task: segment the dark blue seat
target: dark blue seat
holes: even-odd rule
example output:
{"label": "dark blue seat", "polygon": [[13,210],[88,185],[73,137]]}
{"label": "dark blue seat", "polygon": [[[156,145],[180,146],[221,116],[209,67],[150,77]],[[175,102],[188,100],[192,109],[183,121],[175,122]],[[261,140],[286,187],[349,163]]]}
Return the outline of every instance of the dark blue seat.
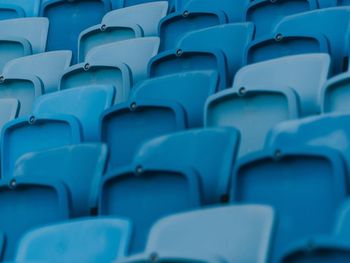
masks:
{"label": "dark blue seat", "polygon": [[[111,0],[112,6],[113,9],[117,9],[124,8],[131,6],[139,5],[141,4],[155,2],[159,2],[159,0]],[[161,1],[165,1],[169,3],[169,7],[173,7],[174,5],[173,1],[176,1],[174,0],[163,0]]]}
{"label": "dark blue seat", "polygon": [[18,117],[20,106],[20,104],[18,100],[16,99],[0,99],[0,131],[6,123]]}

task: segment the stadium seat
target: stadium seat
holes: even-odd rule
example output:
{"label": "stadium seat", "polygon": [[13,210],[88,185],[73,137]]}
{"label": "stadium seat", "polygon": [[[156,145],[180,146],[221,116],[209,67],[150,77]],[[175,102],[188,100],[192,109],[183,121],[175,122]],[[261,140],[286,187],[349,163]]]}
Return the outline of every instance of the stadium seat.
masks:
{"label": "stadium seat", "polygon": [[160,41],[158,37],[144,37],[146,38],[131,39],[103,45],[96,47],[89,51],[86,57],[86,62],[93,64],[100,64],[110,66],[115,66],[121,63],[125,63],[130,69],[132,76],[133,84],[135,84],[139,81],[143,80],[147,78],[147,66],[151,58],[158,53],[159,43]]}
{"label": "stadium seat", "polygon": [[[111,0],[112,6],[113,9],[117,9],[124,8],[131,6],[139,5],[141,4],[154,2],[158,2],[161,0]],[[173,1],[176,1],[174,0],[165,0],[168,2],[169,6],[169,7],[173,7]]]}
{"label": "stadium seat", "polygon": [[34,102],[35,98],[43,94],[43,86],[39,78],[32,76],[10,75],[11,74],[4,76],[0,76],[0,99],[14,99],[19,101],[19,109],[18,116],[26,116],[32,112],[32,106]]}
{"label": "stadium seat", "polygon": [[213,204],[227,201],[228,191],[232,172],[238,149],[240,136],[237,130],[230,128],[208,128],[206,129],[194,129],[162,136],[146,142],[140,147],[135,155],[135,159],[142,163],[146,163],[149,165],[155,165],[161,162],[164,166],[169,167],[176,165],[181,165],[185,167],[191,167],[196,170],[200,179],[203,197],[201,201],[205,204]]}
{"label": "stadium seat", "polygon": [[59,89],[63,90],[80,87],[92,86],[96,85],[105,86],[113,86],[115,90],[115,104],[119,103],[124,102],[128,99],[131,87],[131,73],[129,69],[125,64],[121,63],[119,65],[111,66],[98,64],[88,63],[81,63],[72,66],[65,71],[62,75],[59,82]]}
{"label": "stadium seat", "polygon": [[42,3],[40,12],[41,16],[46,17],[50,20],[50,28],[49,30],[47,47],[48,51],[59,50],[73,50],[73,62],[77,62],[77,45],[80,32],[100,22],[105,13],[111,10],[111,5],[109,0],[81,0],[77,1],[55,0],[49,0]]}
{"label": "stadium seat", "polygon": [[101,24],[92,27],[85,30],[80,34],[79,39],[78,53],[79,61],[83,62],[88,51],[97,46],[104,44],[132,38],[154,36],[158,36],[158,26],[160,19],[166,15],[168,10],[168,2],[164,1],[160,2],[152,2],[120,9],[109,12],[103,18]]}
{"label": "stadium seat", "polygon": [[117,105],[103,113],[100,119],[100,141],[105,142],[109,147],[110,153],[107,171],[123,166],[129,165],[132,163],[134,155],[138,147],[144,142],[155,137],[185,129],[185,113],[180,105],[166,101],[152,100],[139,100],[123,103]]}
{"label": "stadium seat", "polygon": [[[191,32],[184,35],[178,42],[178,47],[195,50],[196,48],[219,49],[222,51],[225,56],[227,66],[228,86],[231,86],[234,76],[238,69],[244,65],[244,52],[247,44],[253,39],[254,29],[254,25],[251,23],[236,23],[232,24],[229,24],[217,26]],[[209,41],[211,39],[214,41]]]}
{"label": "stadium seat", "polygon": [[3,74],[5,75],[9,74],[14,75],[18,74],[31,76],[34,75],[39,78],[42,82],[44,87],[44,93],[49,93],[58,90],[58,85],[59,79],[64,70],[70,66],[71,59],[72,55],[71,51],[58,51],[54,52],[50,52],[42,53],[30,56],[23,57],[12,60],[6,64],[3,70]]}
{"label": "stadium seat", "polygon": [[340,6],[349,6],[350,4],[349,0],[337,0],[337,5]]}
{"label": "stadium seat", "polygon": [[154,78],[141,82],[132,89],[131,100],[136,99],[169,100],[178,103],[184,108],[186,115],[187,127],[203,127],[203,112],[206,99],[211,95],[217,92],[219,83],[218,74],[213,71],[190,71],[178,74],[167,75],[162,77]]}
{"label": "stadium seat", "polygon": [[4,125],[8,122],[16,118],[17,118],[19,112],[20,106],[20,104],[18,100],[16,99],[0,99],[0,131]]}
{"label": "stadium seat", "polygon": [[12,19],[21,18],[26,16],[25,12],[20,6],[11,4],[3,3],[1,1],[0,6],[0,20]]}
{"label": "stadium seat", "polygon": [[1,215],[0,220],[1,229],[4,233],[5,237],[4,252],[2,256],[3,261],[11,260],[14,258],[17,246],[20,239],[26,232],[32,229],[46,224],[55,223],[69,218],[69,213],[68,194],[65,187],[61,182],[37,177],[29,178],[18,178],[10,180],[2,180],[0,183],[0,211]]}
{"label": "stadium seat", "polygon": [[319,9],[320,8],[322,8],[333,7],[337,5],[337,2],[340,0],[318,0]]}
{"label": "stadium seat", "polygon": [[70,89],[45,95],[39,97],[36,100],[33,107],[33,115],[54,114],[65,114],[72,115],[79,120],[82,127],[83,135],[83,140],[91,142],[98,141],[99,133],[99,118],[102,112],[113,105],[115,90],[112,86],[92,86],[90,87],[87,86],[83,87]]}
{"label": "stadium seat", "polygon": [[171,214],[189,210],[200,207],[200,198],[199,179],[196,173],[188,167],[177,166],[169,167],[159,163],[155,166],[148,165],[147,163],[139,163],[135,159],[135,163],[129,166],[110,171],[104,178],[101,185],[98,210],[100,215],[116,216],[129,218],[133,222],[134,228],[134,232],[131,243],[130,254],[143,251],[150,228],[158,219]]}
{"label": "stadium seat", "polygon": [[318,8],[317,0],[294,0],[282,1],[260,0],[250,1],[248,8],[246,10],[246,21],[252,21],[256,26],[256,30],[255,35],[256,39],[265,35],[269,35],[273,30],[276,24],[283,18],[290,15],[304,12],[316,9]]}
{"label": "stadium seat", "polygon": [[322,112],[326,113],[329,112],[349,112],[350,108],[348,102],[349,97],[350,93],[349,94],[350,80],[350,71],[336,76],[330,79],[325,83],[321,96],[321,100]]}
{"label": "stadium seat", "polygon": [[237,164],[232,183],[232,201],[236,203],[250,203],[270,205],[274,207],[278,218],[271,262],[277,262],[284,250],[293,243],[301,239],[320,234],[330,234],[336,213],[347,197],[347,178],[344,160],[339,152],[328,148],[314,147],[297,147],[291,148],[266,148],[260,152],[256,152],[241,159]]}
{"label": "stadium seat", "polygon": [[207,101],[205,112],[205,127],[230,126],[239,130],[241,135],[241,139],[239,155],[240,157],[249,153],[263,149],[265,138],[269,130],[278,123],[286,120],[298,118],[299,114],[299,105],[297,96],[293,90],[287,87],[269,88],[257,88],[248,86],[243,88],[232,88],[209,97]]}
{"label": "stadium seat", "polygon": [[[11,10],[16,10],[13,12],[24,14],[20,17],[35,17],[39,15],[41,0],[29,0],[31,1],[25,0],[1,0],[1,5],[7,5],[10,11]],[[10,16],[7,18],[16,18],[11,16]]]}
{"label": "stadium seat", "polygon": [[188,2],[184,8],[174,13],[171,13],[160,21],[159,30],[161,40],[161,45],[160,50],[163,51],[175,48],[177,43],[185,33],[217,25],[238,22],[242,22],[243,20],[244,7],[248,4],[249,0],[235,0],[235,3],[230,0],[193,0]]}
{"label": "stadium seat", "polygon": [[1,174],[2,178],[12,178],[16,160],[24,154],[28,153],[72,144],[76,144],[81,142],[81,136],[80,125],[77,119],[72,116],[62,115],[47,115],[43,116],[32,116],[19,118],[7,123],[2,130],[1,141]]}
{"label": "stadium seat", "polygon": [[81,144],[69,145],[42,151],[32,152],[23,155],[16,160],[13,177],[21,177],[30,178],[34,176],[39,176],[45,178],[49,178],[62,181],[66,185],[70,195],[71,205],[71,217],[78,217],[90,215],[90,207],[96,204],[97,191],[107,162],[108,149],[104,144]]}
{"label": "stadium seat", "polygon": [[[125,256],[128,248],[132,228],[132,224],[128,219],[108,218],[99,218],[97,219],[90,218],[71,221],[64,223],[55,224],[35,229],[26,234],[21,240],[16,257],[16,262],[49,262],[78,262],[91,263],[112,262]],[[64,247],[64,253],[61,252]]]}
{"label": "stadium seat", "polygon": [[[213,259],[222,259],[216,262],[246,262],[265,263],[269,262],[269,254],[273,236],[275,216],[273,209],[267,206],[253,205],[232,205],[228,206],[208,208],[169,216],[159,221],[153,226],[148,239],[146,250],[144,254],[144,259],[161,258],[170,253],[174,257],[164,261],[161,260],[156,262],[214,262]],[[135,256],[120,262],[151,262],[153,261],[139,260],[143,257]],[[181,257],[189,259],[182,261],[173,260]]]}
{"label": "stadium seat", "polygon": [[316,114],[319,114],[321,110],[320,105],[320,94],[323,86],[329,75],[330,69],[330,57],[326,54],[305,54],[303,55],[298,55],[285,57],[267,61],[250,65],[244,67],[236,74],[234,82],[234,87],[267,86],[267,87],[271,86],[275,87],[286,86],[290,87],[296,91],[299,96],[301,104],[301,114],[304,116]]}

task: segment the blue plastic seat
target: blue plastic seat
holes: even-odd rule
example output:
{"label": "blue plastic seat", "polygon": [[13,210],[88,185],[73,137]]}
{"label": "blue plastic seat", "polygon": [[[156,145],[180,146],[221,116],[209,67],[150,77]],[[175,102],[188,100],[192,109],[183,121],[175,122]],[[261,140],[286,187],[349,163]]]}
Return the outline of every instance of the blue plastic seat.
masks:
{"label": "blue plastic seat", "polygon": [[20,104],[18,100],[16,99],[0,99],[0,131],[6,123],[16,118],[17,118],[19,112],[20,106]]}
{"label": "blue plastic seat", "polygon": [[294,242],[313,235],[330,233],[337,211],[342,203],[346,200],[348,192],[345,164],[340,152],[328,148],[314,147],[297,147],[291,148],[267,148],[263,151],[254,153],[241,159],[237,165],[232,184],[232,201],[239,203],[250,203],[270,205],[275,208],[278,219],[271,262],[277,262],[284,250]]}
{"label": "blue plastic seat", "polygon": [[132,83],[135,84],[139,81],[143,80],[147,78],[147,66],[152,57],[158,53],[160,39],[157,37],[146,37],[144,38],[140,38],[121,41],[96,47],[89,51],[86,57],[86,62],[93,64],[99,64],[109,66],[114,66],[118,65],[122,63],[126,64],[129,68],[132,74]]}
{"label": "blue plastic seat", "polygon": [[11,4],[3,3],[1,1],[0,6],[0,20],[12,19],[21,18],[26,16],[25,12],[20,6]]}
{"label": "blue plastic seat", "polygon": [[[112,6],[113,9],[117,9],[124,8],[131,6],[139,5],[141,4],[155,2],[159,2],[160,0],[111,0]],[[176,1],[174,0],[166,0],[169,4],[169,6],[174,6],[173,1]],[[163,1],[165,0],[162,0]]]}
{"label": "blue plastic seat", "polygon": [[317,0],[294,0],[282,1],[260,0],[255,1],[251,1],[246,11],[246,20],[254,22],[256,28],[255,37],[258,38],[262,36],[270,34],[273,30],[276,24],[283,18],[290,15],[304,12],[316,9],[318,8]]}
{"label": "blue plastic seat", "polygon": [[14,167],[16,160],[24,154],[72,144],[77,144],[81,142],[81,134],[80,125],[77,119],[72,116],[62,115],[46,115],[44,116],[38,116],[22,117],[7,123],[2,130],[1,143],[1,174],[2,178],[9,178],[13,176]]}
{"label": "blue plastic seat", "polygon": [[77,45],[80,32],[100,22],[105,13],[111,10],[111,5],[109,0],[81,0],[77,1],[55,0],[47,0],[42,3],[40,12],[41,16],[46,17],[50,20],[50,28],[49,30],[47,47],[48,51],[57,50],[73,50],[73,62],[77,62]]}
{"label": "blue plastic seat", "polygon": [[115,90],[112,86],[93,86],[89,87],[83,87],[66,90],[45,95],[37,98],[33,107],[33,115],[52,114],[63,114],[72,115],[78,119],[82,127],[84,141],[98,141],[99,133],[99,119],[102,112],[113,105]]}
{"label": "blue plastic seat", "polygon": [[32,229],[46,224],[55,223],[63,220],[67,220],[69,216],[68,194],[65,187],[61,182],[37,177],[20,178],[9,180],[2,180],[0,183],[0,211],[1,215],[0,220],[1,229],[5,235],[4,253],[1,258],[3,262],[14,258],[17,246],[20,239],[26,232]]}
{"label": "blue plastic seat", "polygon": [[337,5],[340,6],[349,6],[350,4],[349,0],[335,0],[337,1]]}
{"label": "blue plastic seat", "polygon": [[[157,257],[161,259],[168,254],[172,255],[172,260],[159,261],[163,262],[215,262],[211,259],[221,259],[217,262],[246,262],[265,263],[269,262],[269,254],[274,232],[275,213],[271,207],[258,205],[231,205],[228,206],[208,208],[169,216],[162,219],[153,226],[149,236],[144,257],[144,261],[138,260],[143,256],[134,256],[135,261],[126,259],[126,262],[150,262],[145,259]],[[173,260],[179,258],[188,258],[188,260],[181,261]]]}
{"label": "blue plastic seat", "polygon": [[242,88],[232,88],[209,97],[207,101],[205,112],[205,127],[227,126],[234,127],[240,131],[241,137],[239,156],[245,155],[249,153],[263,149],[265,138],[269,130],[278,123],[286,120],[299,118],[299,105],[297,96],[293,90],[287,87],[269,88],[258,88],[249,86]]}
{"label": "blue plastic seat", "polygon": [[[8,5],[9,9],[16,10],[15,12],[18,13],[23,13],[23,17],[35,17],[39,15],[41,0],[29,0],[31,1],[25,0],[1,0],[1,4],[4,5]],[[10,18],[14,18],[16,17],[12,17]]]}
{"label": "blue plastic seat", "polygon": [[244,67],[236,74],[234,82],[234,87],[243,87],[258,86],[262,87],[271,86],[275,87],[288,86],[298,93],[301,104],[301,114],[304,116],[315,114],[319,114],[321,110],[320,105],[320,94],[323,86],[329,75],[330,70],[330,57],[326,54],[305,54],[285,57],[267,61],[250,65]]}
{"label": "blue plastic seat", "polygon": [[[55,224],[35,229],[26,234],[21,240],[16,257],[16,262],[82,262],[89,263],[112,262],[122,257],[126,256],[133,223],[126,219],[112,218],[99,218],[97,219],[89,218],[71,221],[64,223]],[[62,254],[62,247],[66,248]]]}
{"label": "blue plastic seat", "polygon": [[45,178],[49,178],[62,181],[66,185],[70,195],[72,215],[74,217],[88,216],[90,213],[90,207],[96,204],[97,193],[107,161],[108,150],[106,146],[102,144],[78,144],[74,145],[69,145],[42,151],[32,152],[23,155],[16,160],[13,177],[21,177],[30,178],[34,176],[39,176]]}
{"label": "blue plastic seat", "polygon": [[97,46],[127,39],[133,38],[153,36],[158,36],[158,26],[160,19],[166,15],[168,10],[168,2],[165,1],[161,2],[152,2],[115,10],[108,13],[103,17],[101,24],[89,28],[80,33],[78,46],[79,61],[83,62],[88,51]]}
{"label": "blue plastic seat", "polygon": [[80,63],[82,64],[77,64],[70,67],[62,74],[59,83],[59,89],[63,90],[82,87],[98,85],[101,86],[113,86],[115,90],[115,104],[125,102],[129,97],[132,82],[131,77],[131,73],[127,65],[122,63],[118,65],[112,66],[105,65],[101,64],[87,63]]}
{"label": "blue plastic seat", "polygon": [[320,8],[322,8],[333,7],[337,5],[337,2],[340,0],[318,0],[319,9]]}
{"label": "blue plastic seat", "polygon": [[200,198],[199,179],[196,173],[188,167],[177,166],[169,167],[159,163],[155,166],[149,165],[146,163],[139,163],[136,159],[134,164],[118,169],[110,171],[104,178],[101,185],[98,210],[100,215],[110,215],[129,218],[134,223],[134,232],[131,244],[130,253],[141,252],[144,248],[149,231],[151,227],[158,219],[171,214],[189,210],[200,207]]}
{"label": "blue plastic seat", "polygon": [[5,76],[0,76],[0,99],[14,99],[19,101],[19,109],[18,116],[25,116],[31,113],[33,104],[35,99],[39,96],[43,94],[43,87],[40,79],[34,76],[24,76],[15,74],[13,75],[9,74]]}
{"label": "blue plastic seat", "polygon": [[3,70],[3,74],[5,75],[9,74],[14,75],[26,75],[30,76],[34,75],[39,78],[42,82],[44,87],[44,93],[54,92],[58,90],[58,85],[59,79],[65,69],[69,67],[70,65],[72,55],[71,51],[58,51],[54,52],[50,52],[42,53],[30,56],[23,57],[12,60],[6,64]]}
{"label": "blue plastic seat", "polygon": [[238,131],[232,128],[209,128],[207,129],[195,129],[162,136],[146,142],[140,147],[135,155],[135,160],[141,163],[145,163],[149,165],[155,165],[159,163],[167,167],[172,167],[177,165],[181,165],[185,167],[191,167],[196,170],[200,179],[203,197],[201,201],[205,204],[213,204],[227,201],[228,190],[234,163],[237,154],[240,138]]}
{"label": "blue plastic seat", "polygon": [[218,74],[213,71],[190,71],[180,74],[173,74],[162,77],[154,78],[141,82],[132,89],[131,100],[136,99],[169,100],[180,104],[184,109],[186,113],[187,127],[199,127],[203,126],[203,112],[206,99],[211,95],[217,92],[219,83]]}
{"label": "blue plastic seat", "polygon": [[245,7],[249,2],[249,0],[235,0],[235,3],[231,0],[192,0],[187,3],[185,7],[181,10],[171,14],[161,20],[159,27],[159,32],[161,40],[161,45],[160,49],[163,51],[175,48],[176,44],[182,37],[185,33],[217,25],[228,23],[240,22],[244,21],[243,15]]}
{"label": "blue plastic seat", "polygon": [[107,171],[123,166],[131,165],[135,154],[140,145],[146,141],[156,137],[185,129],[185,114],[181,106],[175,103],[166,101],[152,100],[139,100],[123,103],[117,105],[103,113],[100,120],[100,140],[108,145],[110,153]]}

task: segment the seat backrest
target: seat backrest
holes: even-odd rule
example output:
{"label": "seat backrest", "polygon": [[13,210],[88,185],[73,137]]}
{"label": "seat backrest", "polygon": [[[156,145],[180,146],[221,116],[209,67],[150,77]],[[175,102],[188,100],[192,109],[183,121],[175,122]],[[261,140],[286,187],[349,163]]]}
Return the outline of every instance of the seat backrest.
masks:
{"label": "seat backrest", "polygon": [[97,143],[95,144],[79,144],[71,145],[35,152],[26,153],[17,159],[14,170],[14,178],[21,177],[29,178],[33,176],[37,176],[59,180],[65,183],[71,196],[72,217],[77,217],[88,216],[90,213],[90,207],[96,206],[96,197],[99,186],[107,161],[108,148],[105,145]]}
{"label": "seat backrest", "polygon": [[115,66],[121,63],[126,64],[130,69],[132,74],[133,84],[135,84],[139,81],[143,80],[147,78],[147,66],[152,57],[158,53],[159,43],[160,41],[158,37],[147,37],[145,38],[131,39],[103,45],[94,48],[87,54],[86,59],[87,63],[107,65],[110,66]]}
{"label": "seat backrest", "polygon": [[99,119],[102,112],[112,106],[114,99],[115,89],[111,86],[101,86],[96,86],[75,88],[40,96],[35,102],[33,106],[33,115],[52,114],[63,114],[72,115],[77,118],[82,126],[83,134],[83,141],[98,141],[99,127]]}
{"label": "seat backrest", "polygon": [[2,180],[0,183],[0,206],[1,216],[0,220],[1,228],[5,235],[6,242],[5,243],[4,253],[2,256],[2,261],[6,261],[13,260],[19,240],[27,231],[40,226],[69,219],[69,208],[68,199],[69,197],[64,185],[61,182],[37,177],[30,178],[18,178],[10,180]]}
{"label": "seat backrest", "polygon": [[10,61],[17,58],[30,55],[32,54],[32,50],[31,45],[28,40],[18,37],[7,37],[3,36],[5,37],[0,38],[0,72],[2,72],[5,65]]}
{"label": "seat backrest", "polygon": [[267,206],[251,205],[232,205],[220,207],[209,208],[173,215],[160,220],[153,226],[148,239],[146,253],[169,253],[181,256],[194,257],[200,256],[201,257],[219,256],[226,262],[252,262],[263,263],[268,262],[269,251],[272,239],[274,224],[274,212],[272,208]]}
{"label": "seat backrest", "polygon": [[21,18],[26,16],[25,12],[20,6],[12,4],[4,3],[0,3],[0,20],[12,19]]}
{"label": "seat backrest", "polygon": [[[117,9],[129,7],[137,5],[145,4],[146,3],[159,2],[159,0],[111,0],[112,6],[113,9]],[[169,2],[169,7],[171,7],[175,4],[172,2],[176,0],[167,0],[168,4]]]}
{"label": "seat backrest", "polygon": [[0,131],[6,123],[18,117],[19,110],[20,108],[20,104],[18,100],[16,99],[0,99]]}
{"label": "seat backrest", "polygon": [[9,74],[14,75],[20,74],[21,75],[26,75],[30,76],[34,75],[40,79],[43,83],[45,93],[53,92],[58,90],[58,85],[59,79],[62,74],[70,65],[72,55],[71,51],[57,51],[53,52],[47,52],[19,58],[12,60],[6,64],[3,70],[3,74],[5,75]]}
{"label": "seat backrest", "polygon": [[139,85],[133,87],[131,97],[136,99],[140,98],[144,99],[165,100],[173,101],[181,105],[184,109],[186,113],[187,125],[189,127],[203,127],[203,112],[206,99],[211,95],[217,92],[219,88],[219,81],[218,74],[213,71],[190,71],[180,74],[175,74],[167,75],[162,77],[152,78],[139,83]]}
{"label": "seat backrest", "polygon": [[[108,218],[104,218],[94,219],[93,218],[76,220],[65,223],[56,224],[35,229],[26,234],[21,240],[16,257],[16,261],[20,262],[35,261],[50,261],[53,257],[56,262],[78,262],[80,261],[88,263],[109,262],[113,262],[118,259],[126,256],[132,229],[131,223],[128,219]],[[63,245],[66,248],[63,254],[61,248]]]}
{"label": "seat backrest", "polygon": [[301,104],[301,114],[304,116],[316,114],[320,113],[320,94],[323,86],[329,75],[330,67],[330,57],[326,54],[306,54],[304,55],[298,55],[279,58],[246,66],[239,70],[235,77],[234,83],[234,87],[247,87],[259,85],[260,86],[272,86],[274,87],[287,86],[296,91],[299,96]]}
{"label": "seat backrest", "polygon": [[1,4],[4,4],[12,6],[17,9],[18,8],[24,11],[24,16],[29,17],[35,17],[39,15],[41,0],[33,0],[29,1],[25,0],[1,0]]}
{"label": "seat backrest", "polygon": [[62,115],[46,115],[44,116],[38,116],[22,117],[7,123],[2,130],[1,141],[1,174],[2,178],[9,178],[13,176],[14,167],[16,160],[24,154],[66,145],[81,143],[81,136],[80,125],[77,119],[72,116]]}

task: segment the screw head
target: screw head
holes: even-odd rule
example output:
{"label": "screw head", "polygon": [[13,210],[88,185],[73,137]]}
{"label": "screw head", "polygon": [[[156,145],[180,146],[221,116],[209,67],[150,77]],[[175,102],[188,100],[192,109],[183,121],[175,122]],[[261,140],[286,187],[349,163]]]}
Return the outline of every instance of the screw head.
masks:
{"label": "screw head", "polygon": [[36,120],[35,115],[34,117],[33,115],[29,117],[28,122],[30,124],[34,124]]}
{"label": "screw head", "polygon": [[87,71],[90,69],[90,64],[88,63],[86,63],[83,68],[86,72]]}
{"label": "screw head", "polygon": [[5,79],[5,77],[4,76],[0,76],[0,83],[4,83]]}
{"label": "screw head", "polygon": [[275,36],[275,40],[278,42],[282,41],[283,37],[283,35],[279,33]]}
{"label": "screw head", "polygon": [[189,16],[190,12],[187,10],[183,11],[182,17],[183,16],[185,18]]}
{"label": "screw head", "polygon": [[281,150],[277,149],[274,154],[275,159],[277,160],[281,158],[282,157],[282,153]]}
{"label": "screw head", "polygon": [[136,102],[132,102],[130,106],[130,110],[133,111],[135,111],[137,109],[137,105]]}
{"label": "screw head", "polygon": [[136,175],[141,175],[143,172],[143,167],[140,165],[138,165],[135,170]]}
{"label": "screw head", "polygon": [[159,257],[157,253],[156,252],[152,252],[154,253],[151,253],[149,258],[151,263],[155,263],[158,262]]}
{"label": "screw head", "polygon": [[10,190],[11,189],[15,189],[17,185],[17,183],[15,179],[12,179],[9,183]]}
{"label": "screw head", "polygon": [[100,28],[100,29],[103,33],[105,31],[107,27],[106,24],[102,24]]}
{"label": "screw head", "polygon": [[179,57],[181,57],[183,53],[184,52],[180,49],[179,48],[176,52],[176,56]]}
{"label": "screw head", "polygon": [[238,91],[238,93],[240,96],[244,96],[245,95],[247,91],[245,87],[240,87]]}

